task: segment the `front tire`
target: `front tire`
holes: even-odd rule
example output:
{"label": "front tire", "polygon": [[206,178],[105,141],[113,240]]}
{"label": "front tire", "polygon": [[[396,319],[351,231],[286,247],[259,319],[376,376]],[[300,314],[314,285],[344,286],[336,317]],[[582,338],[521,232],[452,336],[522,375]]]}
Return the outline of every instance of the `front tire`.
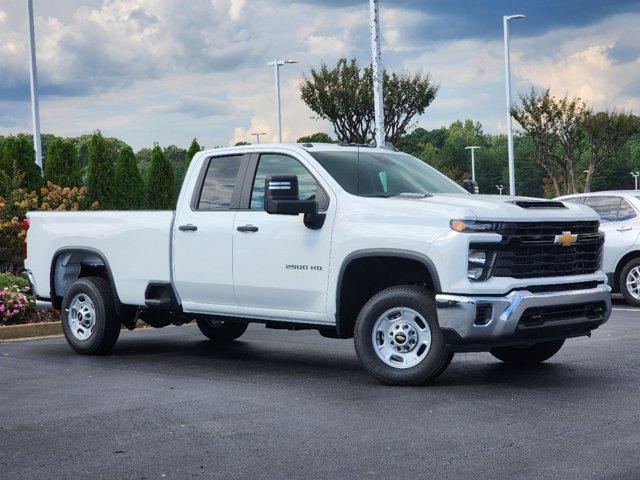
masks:
{"label": "front tire", "polygon": [[197,324],[201,332],[208,338],[214,342],[219,343],[228,343],[238,338],[243,335],[249,325],[244,322],[230,321],[222,319],[197,319]]}
{"label": "front tire", "polygon": [[89,355],[102,355],[108,353],[115,344],[119,336],[121,328],[121,323],[116,314],[114,299],[109,284],[105,279],[98,277],[85,277],[77,280],[69,287],[63,299],[61,313],[62,326],[65,337],[70,346],[78,353]]}
{"label": "front tire", "polygon": [[620,292],[629,304],[636,307],[640,307],[640,258],[633,258],[625,264],[621,271],[618,281]]}
{"label": "front tire", "polygon": [[446,344],[438,323],[435,301],[428,291],[422,288],[413,286],[401,286],[386,289],[373,296],[364,306],[359,313],[354,330],[354,343],[357,354],[364,368],[373,376],[385,384],[394,385],[423,385],[433,380],[445,370],[453,356],[447,350]]}
{"label": "front tire", "polygon": [[547,360],[556,354],[564,344],[564,340],[557,340],[559,341],[546,342],[533,345],[526,347],[502,347],[491,349],[490,352],[493,356],[507,364],[526,365],[532,365],[541,363]]}

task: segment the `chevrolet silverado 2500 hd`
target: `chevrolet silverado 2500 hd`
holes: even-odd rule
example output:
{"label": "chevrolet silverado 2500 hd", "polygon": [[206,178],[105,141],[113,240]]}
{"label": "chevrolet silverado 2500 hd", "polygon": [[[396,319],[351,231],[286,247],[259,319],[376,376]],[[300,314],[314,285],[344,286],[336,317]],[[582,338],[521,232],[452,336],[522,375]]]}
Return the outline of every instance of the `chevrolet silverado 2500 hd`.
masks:
{"label": "chevrolet silverado 2500 hd", "polygon": [[611,311],[610,291],[600,267],[603,239],[595,212],[579,204],[514,197],[471,195],[432,167],[409,155],[381,148],[315,144],[276,144],[217,149],[198,153],[190,164],[175,211],[30,212],[26,272],[40,304],[60,309],[65,336],[72,348],[82,354],[104,354],[114,346],[123,324],[132,329],[137,317],[156,327],[196,320],[201,332],[215,342],[228,342],[241,336],[250,322],[264,322],[268,327],[319,330],[325,337],[354,338],[356,352],[366,370],[384,383],[409,385],[427,383],[445,370],[456,351],[488,351],[506,363],[537,363],[554,356],[567,338],[587,335],[607,320]]}

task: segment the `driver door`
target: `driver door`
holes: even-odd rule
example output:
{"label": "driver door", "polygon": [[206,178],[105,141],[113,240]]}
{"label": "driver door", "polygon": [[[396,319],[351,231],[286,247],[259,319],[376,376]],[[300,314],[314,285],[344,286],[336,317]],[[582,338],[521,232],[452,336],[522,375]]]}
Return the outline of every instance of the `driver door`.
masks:
{"label": "driver door", "polygon": [[[243,194],[244,208],[237,212],[234,220],[233,261],[234,285],[239,309],[246,308],[247,312],[275,318],[324,320],[326,315],[328,272],[335,202],[330,202],[326,192],[306,166],[294,156],[277,153],[261,153],[254,156],[247,172]],[[318,199],[320,211],[324,211],[327,216],[322,228],[313,231],[304,225],[302,215],[267,214],[264,208],[264,193],[265,178],[274,175],[295,175],[299,178],[299,199]]]}

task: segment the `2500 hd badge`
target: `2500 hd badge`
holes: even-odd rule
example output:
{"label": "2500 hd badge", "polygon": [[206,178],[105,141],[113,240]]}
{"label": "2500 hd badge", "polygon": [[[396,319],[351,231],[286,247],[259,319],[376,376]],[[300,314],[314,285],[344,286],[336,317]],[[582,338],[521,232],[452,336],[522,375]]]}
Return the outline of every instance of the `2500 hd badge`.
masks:
{"label": "2500 hd badge", "polygon": [[320,271],[322,270],[322,266],[316,265],[304,265],[288,264],[284,267],[288,270],[309,270]]}

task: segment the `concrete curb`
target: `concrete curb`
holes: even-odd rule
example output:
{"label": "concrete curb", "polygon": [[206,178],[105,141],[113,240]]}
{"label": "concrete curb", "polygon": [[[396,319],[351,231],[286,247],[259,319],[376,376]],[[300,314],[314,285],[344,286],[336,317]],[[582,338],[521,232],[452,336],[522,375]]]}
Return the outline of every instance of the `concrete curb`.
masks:
{"label": "concrete curb", "polygon": [[[41,323],[27,324],[4,326],[0,326],[0,341],[15,340],[48,337],[64,335],[61,322],[52,322],[48,323]],[[153,329],[143,321],[139,320],[135,330],[148,329]],[[122,326],[123,331],[129,330],[126,327]],[[175,327],[173,324],[163,328]]]}
{"label": "concrete curb", "polygon": [[43,323],[27,324],[4,326],[0,327],[0,340],[9,340],[36,337],[57,336],[63,334],[61,322],[51,322],[49,323]]}

